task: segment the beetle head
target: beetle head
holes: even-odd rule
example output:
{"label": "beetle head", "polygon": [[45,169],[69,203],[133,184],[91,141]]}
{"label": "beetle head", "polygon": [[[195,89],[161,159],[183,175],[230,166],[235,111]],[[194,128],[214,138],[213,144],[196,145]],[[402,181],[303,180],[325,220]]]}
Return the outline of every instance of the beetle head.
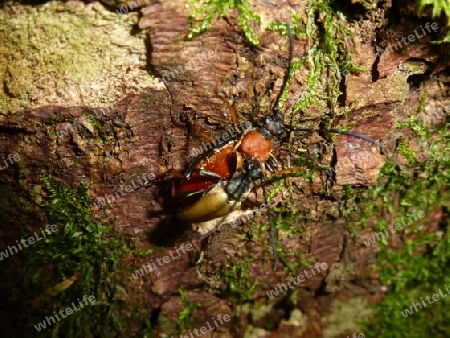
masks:
{"label": "beetle head", "polygon": [[283,131],[284,126],[283,122],[284,118],[284,115],[277,110],[279,109],[276,109],[273,115],[267,116],[264,120],[264,124],[262,128],[260,130],[261,134],[266,138],[272,138],[280,135]]}

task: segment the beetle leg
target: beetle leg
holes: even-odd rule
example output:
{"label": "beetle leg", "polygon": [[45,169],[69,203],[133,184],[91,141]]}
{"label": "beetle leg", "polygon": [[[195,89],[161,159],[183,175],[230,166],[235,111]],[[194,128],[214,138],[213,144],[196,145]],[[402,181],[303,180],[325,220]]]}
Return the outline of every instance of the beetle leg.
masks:
{"label": "beetle leg", "polygon": [[271,154],[270,154],[269,158],[265,163],[265,165],[266,169],[273,173],[278,166],[278,162],[275,157]]}
{"label": "beetle leg", "polygon": [[179,171],[175,169],[172,168],[168,170],[164,175],[164,176],[168,176],[170,173],[171,177],[172,178],[178,178],[180,179],[184,177],[182,173]]}
{"label": "beetle leg", "polygon": [[238,117],[236,109],[233,105],[230,104],[228,100],[220,96],[218,97],[226,104],[228,108],[231,121],[235,126],[238,124]]}
{"label": "beetle leg", "polygon": [[217,147],[217,144],[213,137],[207,132],[199,127],[195,124],[192,123],[191,126],[197,133],[198,134],[205,139],[211,144],[215,147]]}
{"label": "beetle leg", "polygon": [[169,171],[164,174],[162,178],[166,178],[165,177],[170,175],[171,181],[171,195],[173,198],[176,194],[176,187],[174,178],[181,179],[184,177],[182,173],[177,170],[172,168]]}
{"label": "beetle leg", "polygon": [[235,150],[233,150],[232,154],[231,152],[230,169],[230,174],[232,175],[236,172],[238,165],[238,161],[237,154]]}
{"label": "beetle leg", "polygon": [[198,171],[201,176],[203,176],[215,178],[219,179],[219,181],[222,181],[223,179],[221,176],[213,172],[208,171],[201,169]]}
{"label": "beetle leg", "polygon": [[186,169],[184,173],[184,177],[185,179],[189,179],[191,177],[192,173],[196,171],[197,169],[198,171],[197,166],[203,159],[203,157],[199,157],[191,162]]}
{"label": "beetle leg", "polygon": [[197,134],[205,139],[215,147],[217,146],[216,142],[212,136],[207,132],[194,123],[188,115],[186,113],[185,118],[190,127],[195,130]]}

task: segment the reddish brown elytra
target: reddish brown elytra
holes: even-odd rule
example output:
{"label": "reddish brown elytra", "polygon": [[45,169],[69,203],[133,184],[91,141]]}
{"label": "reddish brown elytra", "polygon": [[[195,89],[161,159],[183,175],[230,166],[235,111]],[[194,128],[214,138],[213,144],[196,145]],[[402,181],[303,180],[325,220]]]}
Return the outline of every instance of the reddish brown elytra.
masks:
{"label": "reddish brown elytra", "polygon": [[213,138],[196,126],[191,125],[200,135],[207,139],[214,148],[193,160],[184,172],[183,177],[174,191],[173,197],[178,201],[180,206],[176,214],[179,219],[191,223],[208,223],[211,228],[203,231],[205,236],[213,232],[219,225],[223,223],[231,212],[241,209],[241,202],[246,199],[255,181],[259,180],[263,189],[263,193],[269,221],[273,261],[273,270],[277,269],[277,256],[274,224],[265,188],[265,170],[274,173],[278,167],[278,163],[272,152],[273,148],[272,139],[279,138],[287,131],[318,132],[338,133],[359,138],[378,145],[376,141],[366,136],[342,130],[302,129],[284,125],[284,115],[279,112],[278,108],[279,100],[287,85],[290,73],[293,49],[293,38],[288,24],[287,29],[290,43],[288,65],[280,91],[273,106],[271,114],[265,117],[260,127],[255,127],[247,121],[244,128],[238,128],[238,116],[234,107],[227,100],[222,99],[228,107],[232,123],[238,132],[232,140],[225,144],[217,145]]}

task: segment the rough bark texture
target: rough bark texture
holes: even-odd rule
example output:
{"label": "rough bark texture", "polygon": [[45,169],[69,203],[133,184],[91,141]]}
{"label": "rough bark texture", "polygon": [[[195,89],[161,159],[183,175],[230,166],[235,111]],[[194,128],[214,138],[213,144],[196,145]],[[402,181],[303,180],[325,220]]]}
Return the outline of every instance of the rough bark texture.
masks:
{"label": "rough bark texture", "polygon": [[[188,27],[184,1],[171,1],[161,4],[152,4],[145,8],[141,26],[148,29],[149,65],[152,72],[160,76],[166,75],[166,90],[152,90],[125,99],[93,123],[85,116],[86,108],[43,107],[35,110],[0,116],[0,157],[19,153],[21,160],[0,174],[1,212],[3,219],[0,250],[20,237],[19,224],[28,224],[32,228],[42,227],[46,220],[39,207],[42,197],[42,176],[50,175],[71,186],[83,181],[91,185],[93,200],[114,194],[114,189],[132,184],[145,173],[163,174],[172,168],[183,171],[194,149],[201,147],[202,140],[180,120],[181,113],[189,112],[202,127],[220,136],[228,124],[227,110],[219,95],[226,97],[233,102],[244,119],[250,114],[258,118],[267,114],[280,88],[287,61],[288,39],[274,32],[259,33],[261,45],[256,48],[248,45],[236,23],[236,13],[215,21],[206,33],[190,41],[183,41]],[[293,193],[287,201],[278,196],[272,200],[299,212],[290,226],[299,229],[292,237],[280,229],[278,235],[282,258],[295,264],[299,253],[304,261],[326,263],[328,268],[305,280],[295,295],[301,312],[269,301],[265,293],[288,278],[281,267],[276,273],[270,270],[271,253],[268,244],[268,233],[263,235],[265,243],[247,238],[246,233],[266,220],[266,216],[257,217],[243,227],[231,229],[225,226],[207,240],[189,239],[184,233],[185,226],[172,217],[164,193],[168,190],[158,185],[137,189],[111,201],[107,207],[93,210],[103,220],[117,216],[120,233],[137,248],[149,248],[164,244],[167,248],[151,257],[163,257],[182,243],[193,242],[195,250],[132,282],[129,289],[130,303],[141,305],[148,317],[159,314],[176,321],[181,308],[178,288],[188,289],[188,300],[203,305],[195,313],[195,325],[200,326],[218,315],[235,313],[237,301],[217,296],[228,289],[222,280],[210,280],[219,267],[225,269],[233,262],[249,260],[246,274],[260,286],[251,298],[255,308],[242,311],[215,333],[209,332],[203,336],[242,336],[252,326],[256,337],[258,327],[274,331],[272,337],[318,337],[324,334],[332,301],[364,297],[371,303],[379,303],[385,291],[371,266],[376,258],[376,246],[367,247],[361,242],[373,234],[370,224],[359,232],[356,240],[347,232],[347,223],[359,215],[342,215],[337,210],[341,203],[343,185],[372,186],[386,157],[374,146],[364,141],[340,135],[335,140],[336,152],[325,147],[321,162],[335,164],[335,181],[331,181],[325,173],[318,173],[311,182],[292,177]],[[379,140],[387,140],[386,151],[392,150],[399,135],[392,133],[397,118],[405,116],[416,108],[424,89],[431,93],[428,105],[447,106],[448,88],[437,78],[412,89],[407,78],[417,70],[398,69],[403,62],[412,58],[436,62],[437,54],[430,49],[425,37],[402,54],[390,53],[378,59],[372,42],[377,28],[374,23],[364,21],[355,24],[355,34],[359,37],[353,51],[357,63],[376,70],[358,75],[348,75],[345,81],[345,102],[335,112],[333,127],[355,126],[352,130]],[[321,135],[295,135],[289,146],[279,145],[278,158],[285,168],[294,149],[305,149],[308,157],[316,145],[326,142]],[[261,0],[255,10],[262,16],[274,16],[278,9],[294,5],[285,0],[275,5]],[[305,87],[300,74],[292,80],[286,104],[287,110],[301,96],[299,88]],[[314,128],[328,112],[309,109],[301,118]],[[167,79],[168,73],[185,65],[202,53],[207,55],[194,68]],[[417,27],[415,23],[398,22],[393,30],[396,36],[404,36]],[[294,58],[300,58],[308,47],[308,38],[295,38]],[[60,137],[56,136],[75,120],[81,124]],[[249,198],[248,207],[263,200],[258,191]],[[130,259],[127,264],[139,267],[149,259]],[[345,119],[342,111],[351,103],[353,108]],[[430,219],[429,230],[438,225]],[[261,303],[267,303],[268,309],[262,309]],[[196,264],[203,250],[203,260]]]}

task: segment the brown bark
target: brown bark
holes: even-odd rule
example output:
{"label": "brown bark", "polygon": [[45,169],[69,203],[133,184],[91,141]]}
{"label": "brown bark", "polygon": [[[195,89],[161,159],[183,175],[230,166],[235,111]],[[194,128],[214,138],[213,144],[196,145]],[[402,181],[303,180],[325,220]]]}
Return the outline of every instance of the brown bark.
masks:
{"label": "brown bark", "polygon": [[[176,75],[165,82],[167,90],[149,90],[141,95],[129,97],[92,124],[85,115],[86,108],[47,107],[0,117],[1,156],[19,153],[22,160],[1,173],[0,184],[5,192],[0,203],[5,221],[1,249],[19,237],[19,224],[27,224],[37,229],[47,222],[39,207],[43,175],[48,174],[71,186],[83,181],[91,186],[94,200],[114,193],[114,189],[131,184],[145,173],[162,174],[171,169],[183,170],[193,149],[200,147],[202,140],[179,120],[183,111],[198,115],[197,123],[215,135],[221,135],[228,125],[227,110],[218,95],[224,96],[234,103],[245,120],[251,111],[257,118],[267,115],[281,85],[288,53],[288,39],[274,32],[259,33],[261,45],[256,48],[248,45],[236,23],[236,13],[216,21],[206,33],[190,41],[183,41],[188,27],[183,1],[172,1],[145,7],[141,26],[148,28],[149,63],[154,74],[165,76],[202,54],[211,55],[202,59],[195,68]],[[336,299],[342,300],[362,296],[375,303],[383,297],[383,290],[371,265],[376,259],[376,246],[368,247],[350,237],[346,227],[348,220],[336,211],[341,202],[343,185],[372,186],[385,159],[376,148],[364,141],[341,135],[335,139],[336,155],[327,148],[323,162],[336,161],[336,182],[329,181],[325,173],[318,174],[312,182],[293,177],[294,193],[290,208],[300,211],[291,226],[302,230],[291,236],[280,230],[278,244],[287,260],[294,264],[300,252],[303,260],[326,263],[329,267],[302,283],[297,296],[300,309],[307,318],[303,326],[282,322],[292,315],[292,309],[277,305],[260,318],[244,313],[219,329],[234,336],[242,336],[248,325],[264,327],[271,321],[276,336],[312,337],[321,335],[330,304]],[[189,300],[203,304],[195,313],[196,325],[201,326],[219,314],[232,313],[236,308],[233,300],[219,297],[214,291],[225,291],[227,287],[222,281],[215,284],[208,280],[218,268],[229,269],[230,263],[251,258],[246,274],[260,286],[250,299],[264,302],[268,291],[287,279],[282,267],[276,272],[270,271],[270,248],[258,241],[246,239],[246,233],[266,219],[264,215],[241,228],[230,229],[225,227],[206,240],[194,240],[187,238],[179,221],[172,217],[163,200],[164,190],[157,184],[125,194],[111,202],[108,207],[93,211],[105,220],[117,215],[120,232],[138,248],[150,248],[163,243],[167,248],[151,257],[157,259],[167,255],[182,243],[192,242],[196,249],[130,284],[130,302],[143,305],[148,315],[160,311],[168,318],[177,320],[180,309],[178,288],[188,289]],[[388,141],[387,150],[393,147],[389,134],[395,123],[394,109],[401,116],[417,105],[420,95],[416,94],[401,107],[402,96],[397,92],[383,92],[382,88],[397,80],[393,75],[399,64],[410,57],[437,60],[425,40],[406,55],[391,53],[377,62],[370,40],[355,46],[356,59],[370,68],[376,63],[380,79],[374,79],[371,74],[349,75],[346,81],[346,105],[357,102],[346,121],[340,113],[335,119],[336,126],[356,125],[353,130],[376,139]],[[284,144],[279,151],[280,162],[285,166],[294,145],[312,151],[315,144],[325,142],[319,135],[296,136],[290,150]],[[305,86],[300,75],[293,79],[286,106],[290,107],[301,95],[296,88]],[[276,8],[261,0],[256,9],[268,17],[291,1],[279,2]],[[311,109],[301,117],[315,127],[326,113]],[[308,45],[308,38],[296,38],[294,56],[298,59],[304,54]],[[61,138],[55,133],[67,129],[65,122],[82,124]],[[360,239],[371,237],[372,231],[369,225],[358,234]],[[138,267],[149,260],[129,260],[129,264]],[[249,206],[262,199],[259,193],[250,198]],[[408,91],[407,74],[400,83],[404,91]],[[376,27],[370,26],[363,31],[372,36]],[[201,250],[206,252],[203,261],[196,266]],[[413,27],[398,25],[405,33]],[[327,194],[322,194],[324,184],[329,188]],[[241,325],[237,332],[232,325],[237,323]],[[431,83],[438,96],[443,94]],[[280,206],[287,202],[280,199]]]}

